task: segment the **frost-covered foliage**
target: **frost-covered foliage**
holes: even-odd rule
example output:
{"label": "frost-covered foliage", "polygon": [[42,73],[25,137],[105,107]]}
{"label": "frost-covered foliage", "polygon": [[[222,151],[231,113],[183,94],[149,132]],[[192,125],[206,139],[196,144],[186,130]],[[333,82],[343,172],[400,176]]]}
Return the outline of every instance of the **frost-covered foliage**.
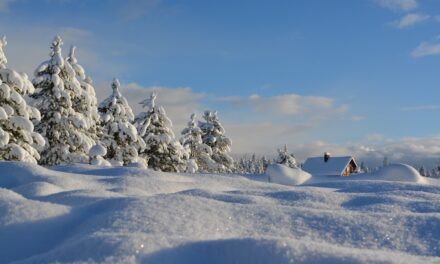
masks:
{"label": "frost-covered foliage", "polygon": [[0,41],[0,160],[7,160],[22,161],[36,163],[40,156],[37,150],[44,146],[45,142],[42,136],[38,133],[34,132],[34,126],[31,120],[33,119],[37,120],[41,117],[39,111],[33,107],[28,105],[23,97],[34,91],[34,87],[25,73],[20,73],[6,67],[7,60],[3,50],[7,43],[5,36]]}
{"label": "frost-covered foliage", "polygon": [[278,149],[278,156],[275,162],[279,164],[282,164],[292,168],[298,168],[294,155],[288,152],[287,145],[286,146],[285,144],[283,149]]}
{"label": "frost-covered foliage", "polygon": [[72,106],[75,111],[83,115],[83,121],[86,125],[85,129],[85,133],[96,142],[98,142],[101,136],[102,132],[99,125],[100,121],[100,118],[97,107],[97,100],[95,90],[93,86],[93,82],[91,78],[87,76],[83,67],[79,64],[75,54],[76,47],[72,46],[67,60],[75,71],[77,79],[80,84],[81,92],[74,97],[72,101]]}
{"label": "frost-covered foliage", "polygon": [[61,50],[63,43],[61,38],[57,35],[51,45],[51,50],[50,59],[40,64],[34,73],[35,77],[33,81],[36,91],[30,96],[34,99],[33,104],[41,112],[41,120],[35,127],[36,131],[46,138],[47,145],[41,154],[40,164],[45,165],[54,165],[77,162],[88,162],[88,150],[96,143],[90,136],[88,132],[89,127],[84,115],[74,110],[72,102],[82,93],[81,85],[76,76],[76,72],[70,63],[62,57]]}
{"label": "frost-covered foliage", "polygon": [[204,121],[199,121],[199,126],[203,133],[202,138],[203,143],[209,146],[212,150],[212,158],[218,165],[218,172],[229,172],[233,171],[234,167],[234,160],[228,154],[231,149],[231,140],[224,136],[225,130],[219,121],[216,111],[210,111],[208,110],[204,112]]}
{"label": "frost-covered foliage", "polygon": [[148,110],[146,112],[142,112],[135,118],[135,124],[141,137],[143,138],[146,144],[146,149],[140,154],[148,157],[148,167],[165,172],[175,172],[184,171],[186,167],[187,153],[178,140],[176,140],[172,129],[172,122],[167,116],[164,108],[155,104],[156,94],[152,93],[150,97],[140,103]]}
{"label": "frost-covered foliage", "polygon": [[267,167],[271,162],[271,161],[264,156],[260,157],[257,157],[255,153],[254,154],[249,157],[250,156],[244,156],[240,158],[236,161],[234,172],[238,173],[253,174],[261,174],[265,172]]}
{"label": "frost-covered foliage", "polygon": [[126,165],[137,162],[142,162],[142,158],[137,154],[145,148],[145,143],[141,137],[139,136],[135,126],[131,124],[134,118],[133,112],[126,99],[122,95],[119,90],[120,84],[118,80],[114,79],[111,86],[112,86],[113,93],[99,105],[98,110],[101,116],[101,123],[103,131],[103,134],[101,142],[107,148],[107,152],[104,157],[106,159],[115,165]]}
{"label": "frost-covered foliage", "polygon": [[[207,145],[203,143],[202,136],[202,130],[197,126],[196,115],[193,113],[187,127],[183,129],[181,133],[182,135],[180,141],[184,148],[188,150],[190,159],[188,163],[188,167],[187,171],[193,170],[203,172],[214,172],[218,170],[218,164],[211,158],[212,154],[212,149]],[[196,169],[193,163],[197,166]]]}

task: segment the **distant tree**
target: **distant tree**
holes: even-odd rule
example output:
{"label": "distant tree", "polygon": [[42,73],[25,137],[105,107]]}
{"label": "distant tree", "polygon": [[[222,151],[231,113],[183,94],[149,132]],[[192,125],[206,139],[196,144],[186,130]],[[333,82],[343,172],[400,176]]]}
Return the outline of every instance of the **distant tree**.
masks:
{"label": "distant tree", "polygon": [[40,119],[40,114],[38,110],[28,105],[23,97],[34,91],[34,87],[28,78],[26,74],[17,72],[14,70],[6,67],[7,60],[5,55],[3,49],[7,44],[5,36],[0,39],[0,160],[23,161],[25,162],[36,163],[40,156],[37,150],[44,146],[45,142],[42,136],[38,133],[34,131],[34,126],[31,119]]}
{"label": "distant tree", "polygon": [[362,161],[360,167],[361,172],[369,173],[368,172],[370,171],[368,167],[365,165],[364,161]]}
{"label": "distant tree", "polygon": [[85,116],[77,111],[73,108],[73,102],[77,96],[81,94],[81,85],[77,79],[75,71],[72,66],[68,61],[64,60],[61,54],[61,48],[63,43],[61,38],[57,36],[52,43],[51,47],[52,51],[49,60],[44,62],[36,69],[33,81],[36,91],[30,96],[34,99],[33,104],[41,112],[41,121],[35,126],[35,130],[45,138],[47,143],[46,147],[41,153],[40,165],[56,165],[65,163],[80,162],[88,162],[88,151],[95,143],[88,132],[88,125]]}
{"label": "distant tree", "polygon": [[383,167],[390,165],[389,164],[388,157],[386,156],[384,156],[383,163]]}
{"label": "distant tree", "polygon": [[422,176],[426,176],[426,168],[425,170],[424,166],[421,166],[419,169],[419,174]]}
{"label": "distant tree", "polygon": [[146,143],[146,148],[141,153],[143,155],[148,157],[148,167],[149,167],[155,170],[167,172],[176,172],[185,171],[188,156],[181,144],[175,138],[172,128],[172,122],[167,116],[165,110],[162,106],[156,106],[155,102],[157,95],[153,92],[149,98],[140,103],[147,109],[145,112],[141,112],[136,118],[134,122],[140,135]]}
{"label": "distant tree", "polygon": [[111,86],[113,91],[111,95],[101,103],[98,108],[101,118],[102,129],[103,129],[102,143],[106,150],[105,159],[109,161],[114,165],[126,165],[132,163],[137,163],[146,164],[145,158],[139,157],[138,153],[146,148],[144,140],[139,136],[135,126],[131,124],[134,118],[132,110],[127,101],[122,95],[119,90],[120,84],[118,80],[114,79]]}
{"label": "distant tree", "polygon": [[287,144],[286,146],[285,144],[283,149],[278,149],[278,156],[275,162],[279,164],[282,164],[292,168],[298,168],[294,155],[288,152]]}
{"label": "distant tree", "polygon": [[212,159],[219,165],[218,170],[220,172],[232,172],[234,169],[234,161],[232,157],[230,157],[228,153],[231,151],[231,147],[232,143],[230,139],[225,136],[225,130],[220,122],[216,111],[206,110],[203,115],[204,121],[199,122],[199,126],[203,133],[202,137],[203,143],[209,146],[212,150]]}
{"label": "distant tree", "polygon": [[202,130],[198,127],[196,119],[196,115],[193,113],[190,118],[187,127],[182,130],[181,135],[182,135],[180,141],[182,145],[189,153],[189,162],[192,163],[192,159],[196,165],[197,169],[196,170],[194,165],[191,166],[197,171],[204,172],[214,172],[218,170],[218,164],[211,158],[212,154],[212,149],[207,145],[203,143],[202,136]]}

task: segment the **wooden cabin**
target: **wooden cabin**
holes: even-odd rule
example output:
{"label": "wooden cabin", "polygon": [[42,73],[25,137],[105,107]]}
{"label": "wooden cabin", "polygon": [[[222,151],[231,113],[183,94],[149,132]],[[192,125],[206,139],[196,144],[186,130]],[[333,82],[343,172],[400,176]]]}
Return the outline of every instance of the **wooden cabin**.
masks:
{"label": "wooden cabin", "polygon": [[311,157],[307,159],[303,165],[302,169],[307,172],[315,176],[322,176],[326,175],[333,176],[349,176],[357,170],[358,166],[354,158],[350,156],[336,157],[332,157],[327,151],[324,156],[318,157]]}

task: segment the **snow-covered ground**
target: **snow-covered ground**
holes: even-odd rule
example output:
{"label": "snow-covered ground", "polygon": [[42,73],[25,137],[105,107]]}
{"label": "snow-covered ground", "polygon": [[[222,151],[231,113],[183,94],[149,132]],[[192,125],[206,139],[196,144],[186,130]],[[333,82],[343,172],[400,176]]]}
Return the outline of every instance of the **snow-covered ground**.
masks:
{"label": "snow-covered ground", "polygon": [[400,178],[384,173],[378,178],[360,175],[348,180],[335,177],[327,177],[298,186],[287,186],[268,182],[264,176],[178,174],[164,173],[128,167],[102,168],[85,165],[57,167],[50,169],[23,163],[0,162],[0,263],[100,262],[113,263],[440,263],[440,182],[434,179],[419,184],[412,178]]}

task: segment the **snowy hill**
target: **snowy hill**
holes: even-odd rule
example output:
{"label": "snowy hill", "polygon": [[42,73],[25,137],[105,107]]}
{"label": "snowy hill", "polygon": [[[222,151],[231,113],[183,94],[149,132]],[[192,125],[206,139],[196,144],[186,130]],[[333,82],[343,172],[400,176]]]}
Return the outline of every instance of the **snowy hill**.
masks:
{"label": "snowy hill", "polygon": [[85,165],[54,167],[50,169],[24,163],[0,162],[0,263],[100,262],[113,263],[440,263],[440,183],[431,179],[427,184],[369,179],[334,180],[330,178],[300,186],[287,186],[265,182],[264,178],[223,175],[175,174],[125,167],[102,168]]}

